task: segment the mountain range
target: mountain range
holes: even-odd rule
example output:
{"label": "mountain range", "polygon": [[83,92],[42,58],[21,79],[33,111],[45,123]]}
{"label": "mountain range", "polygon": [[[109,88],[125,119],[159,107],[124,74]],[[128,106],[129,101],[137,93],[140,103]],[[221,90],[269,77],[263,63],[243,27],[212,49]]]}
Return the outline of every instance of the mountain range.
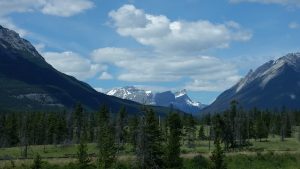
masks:
{"label": "mountain range", "polygon": [[184,112],[195,114],[200,112],[206,105],[199,103],[201,102],[196,102],[192,101],[188,95],[186,90],[182,90],[178,92],[172,93],[171,91],[159,92],[155,93],[155,92],[149,90],[145,90],[132,86],[126,86],[128,87],[115,88],[107,92],[106,94],[111,96],[115,96],[120,98],[134,101],[142,104],[159,106],[168,107],[172,106],[175,108],[180,110]]}
{"label": "mountain range", "polygon": [[232,87],[224,92],[209,106],[204,109],[203,112],[219,112],[224,110],[228,108],[231,101],[234,100],[238,101],[239,105],[245,109],[259,108],[260,109],[279,110],[284,107],[291,110],[300,109],[300,53],[290,53],[276,60],[272,60],[266,63],[259,67],[254,71],[251,70],[247,75],[236,84]]}
{"label": "mountain range", "polygon": [[[38,52],[30,42],[22,38],[15,32],[0,26],[0,111],[52,111],[72,109],[76,103],[80,102],[87,110],[98,110],[101,105],[106,105],[114,112],[118,111],[123,105],[131,113],[135,113],[140,111],[141,105],[135,102],[114,97],[98,92],[89,85],[74,78],[58,71],[45,61],[43,57]],[[154,107],[157,112],[168,112],[167,108],[159,107]]]}
{"label": "mountain range", "polygon": [[182,111],[191,113],[206,112],[219,112],[228,109],[231,101],[234,100],[238,101],[239,105],[245,109],[250,109],[254,108],[274,110],[285,107],[292,110],[296,109],[300,109],[300,53],[291,53],[276,60],[272,60],[259,67],[254,71],[251,70],[247,75],[231,88],[223,92],[212,104],[207,107],[201,103],[192,101],[185,90],[174,93],[170,91],[156,93],[132,87],[117,88],[110,91],[106,94],[100,93],[87,84],[60,72],[47,63],[30,42],[22,38],[15,32],[0,26],[0,111],[51,111],[71,109],[79,102],[88,110],[98,110],[100,106],[104,104],[110,107],[112,111],[116,112],[124,105],[130,113],[140,112],[142,104],[150,105],[158,112],[165,113],[169,111],[167,107],[171,106]]}

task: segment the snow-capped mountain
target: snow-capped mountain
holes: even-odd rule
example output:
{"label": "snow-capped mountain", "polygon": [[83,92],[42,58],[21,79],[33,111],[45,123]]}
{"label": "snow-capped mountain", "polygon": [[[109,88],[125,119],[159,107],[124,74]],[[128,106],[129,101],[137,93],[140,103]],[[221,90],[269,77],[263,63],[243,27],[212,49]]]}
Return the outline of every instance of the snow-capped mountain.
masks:
{"label": "snow-capped mountain", "polygon": [[300,104],[300,53],[291,53],[276,60],[272,60],[264,64],[258,68],[254,71],[251,70],[248,74],[235,85],[231,88],[221,94],[212,105],[208,106],[204,111],[221,111],[227,108],[231,100],[237,100],[243,108],[249,109],[254,107],[266,109],[279,109],[284,106],[290,109],[299,109],[300,107],[299,102]]}
{"label": "snow-capped mountain", "polygon": [[204,105],[199,102],[195,102],[191,100],[187,94],[186,90],[184,90],[177,92],[173,93],[170,91],[168,91],[157,93],[152,92],[152,91],[140,89],[132,86],[128,86],[130,87],[126,87],[116,88],[111,90],[107,92],[107,95],[115,96],[120,98],[134,101],[140,103],[150,105],[152,105],[168,107],[172,105],[176,108],[185,112],[190,113],[197,113],[206,106]]}
{"label": "snow-capped mountain", "polygon": [[140,103],[150,105],[154,105],[153,100],[153,95],[152,91],[148,91],[136,88],[137,87],[127,86],[129,87],[117,88],[113,89],[107,92],[107,95],[118,97],[124,99],[131,100]]}

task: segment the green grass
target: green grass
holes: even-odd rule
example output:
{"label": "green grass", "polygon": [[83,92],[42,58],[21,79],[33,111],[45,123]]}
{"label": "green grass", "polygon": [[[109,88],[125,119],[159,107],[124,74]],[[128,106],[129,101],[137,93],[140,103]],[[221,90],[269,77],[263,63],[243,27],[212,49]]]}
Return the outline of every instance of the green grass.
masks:
{"label": "green grass", "polygon": [[[276,136],[275,138],[269,137],[268,141],[264,141],[260,142],[259,141],[251,140],[252,145],[247,149],[240,150],[232,153],[237,153],[242,154],[256,152],[264,152],[287,153],[285,152],[294,153],[300,153],[300,143],[297,139],[293,138],[288,138],[283,142],[281,142],[280,137]],[[44,146],[30,146],[28,150],[28,157],[32,159],[36,153],[40,154],[44,158],[72,157],[76,155],[77,147],[76,145],[56,145],[58,146],[51,145],[47,145],[44,152]],[[185,146],[182,147],[182,154],[200,154],[205,155],[210,153],[209,148],[209,141],[197,141],[194,148],[189,148]],[[21,147],[13,147],[11,148],[0,148],[0,159],[10,159],[21,158]],[[131,155],[133,154],[132,147],[127,144],[121,154]],[[97,154],[96,144],[88,144],[89,154]],[[211,140],[211,152],[213,149],[213,143]]]}
{"label": "green grass", "polygon": [[[282,169],[300,169],[300,142],[295,138],[288,138],[282,143],[279,136],[271,137],[266,141],[261,142],[253,140],[251,140],[252,146],[246,149],[238,150],[227,154],[226,162],[227,161],[229,169]],[[44,146],[30,146],[28,157],[33,158],[36,153],[40,154],[44,160],[53,165],[65,165],[75,161],[74,157],[76,156],[77,146],[75,145],[47,145],[44,152]],[[209,141],[200,141],[196,143],[195,148],[188,148],[185,146],[182,147],[182,157],[185,159],[184,162],[188,169],[194,169],[193,158],[196,156],[201,155],[207,159],[210,155],[209,146]],[[11,165],[11,158],[17,166],[27,166],[32,163],[32,159],[25,160],[17,160],[17,158],[21,158],[21,147],[14,147],[10,148],[0,148],[0,159],[8,159],[0,161],[0,169]],[[134,155],[132,147],[127,144],[119,156],[119,161],[127,162],[134,160]],[[96,144],[88,144],[89,154],[97,155],[97,151]],[[214,149],[213,142],[211,142],[211,151]]]}
{"label": "green grass", "polygon": [[269,153],[261,155],[260,154],[252,156],[246,155],[241,155],[229,156],[225,159],[228,165],[228,169],[300,169],[300,154],[278,154]]}

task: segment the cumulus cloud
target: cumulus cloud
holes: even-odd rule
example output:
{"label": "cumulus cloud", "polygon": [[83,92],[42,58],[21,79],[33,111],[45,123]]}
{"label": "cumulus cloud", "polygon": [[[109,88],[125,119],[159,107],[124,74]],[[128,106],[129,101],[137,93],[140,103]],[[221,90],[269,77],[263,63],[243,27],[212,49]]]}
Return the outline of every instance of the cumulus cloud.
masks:
{"label": "cumulus cloud", "polygon": [[99,78],[101,80],[109,80],[113,79],[113,77],[110,73],[106,72],[102,72],[102,73]]}
{"label": "cumulus cloud", "polygon": [[93,7],[94,5],[92,1],[88,0],[0,0],[0,24],[19,33],[22,37],[26,36],[29,32],[15,25],[13,22],[8,16],[13,13],[36,12],[40,12],[44,14],[51,15],[53,15],[63,17],[69,17],[80,13],[84,11]]}
{"label": "cumulus cloud", "polygon": [[52,15],[67,17],[83,12],[85,10],[92,8],[94,5],[91,1],[87,0],[48,0],[42,4],[42,8],[40,9],[42,13]]}
{"label": "cumulus cloud", "polygon": [[98,74],[103,71],[106,71],[107,67],[103,65],[97,64],[92,63],[91,60],[85,58],[76,53],[72,52],[64,52],[60,53],[56,52],[44,52],[46,53],[42,53],[42,54],[47,62],[49,63],[58,70],[67,74],[71,76],[73,76],[81,80],[83,80],[94,77]]}
{"label": "cumulus cloud", "polygon": [[288,25],[290,29],[296,29],[300,28],[300,24],[296,22],[292,22]]}
{"label": "cumulus cloud", "polygon": [[288,6],[295,6],[300,7],[300,1],[298,0],[228,0],[233,3],[248,2],[258,3],[269,4],[278,4]]}
{"label": "cumulus cloud", "polygon": [[[92,54],[92,61],[99,64],[109,64],[121,69],[120,73],[117,77],[118,80],[134,82],[174,82],[182,80],[184,78],[189,78],[193,83],[185,85],[185,88],[197,91],[220,91],[234,84],[239,78],[237,70],[234,66],[215,57],[205,56],[189,56],[181,57],[183,56],[157,55],[155,53],[147,52],[151,55],[141,55],[142,52],[130,50],[123,48],[102,48],[95,50]],[[199,83],[201,80],[202,84]],[[208,85],[211,86],[209,89]],[[219,87],[212,87],[217,86]]]}
{"label": "cumulus cloud", "polygon": [[155,50],[166,53],[190,52],[198,52],[212,48],[221,48],[228,47],[232,41],[247,41],[252,37],[252,33],[248,30],[243,29],[238,23],[232,21],[221,24],[215,23],[205,20],[194,21],[192,22],[182,20],[172,21],[167,17],[163,15],[154,15],[148,14],[132,5],[125,5],[116,10],[114,10],[109,13],[112,23],[116,28],[118,33],[122,36],[132,37],[141,44],[154,47]]}
{"label": "cumulus cloud", "polygon": [[92,1],[88,0],[1,0],[0,3],[0,15],[6,15],[11,13],[20,12],[30,12],[39,11],[45,14],[58,16],[67,17],[77,14],[85,10],[92,8],[94,5]]}
{"label": "cumulus cloud", "polygon": [[21,28],[20,28],[14,24],[12,20],[8,18],[2,17],[0,15],[0,25],[1,25],[7,28],[15,31],[22,37],[26,36],[28,33],[29,32],[25,30]]}

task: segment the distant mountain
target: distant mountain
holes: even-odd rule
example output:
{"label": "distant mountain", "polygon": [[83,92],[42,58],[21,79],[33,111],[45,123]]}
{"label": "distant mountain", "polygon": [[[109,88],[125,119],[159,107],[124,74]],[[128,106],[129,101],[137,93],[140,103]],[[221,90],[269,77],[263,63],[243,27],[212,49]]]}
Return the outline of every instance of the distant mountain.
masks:
{"label": "distant mountain", "polygon": [[[125,100],[99,93],[87,84],[78,80],[73,77],[64,74],[58,71],[48,64],[32,45],[26,40],[19,37],[18,33],[0,26],[0,111],[50,111],[66,109],[71,109],[79,101],[87,110],[98,110],[101,104],[108,105],[113,112],[117,111],[124,105],[130,113],[140,112],[141,105],[131,101]],[[168,110],[161,108],[154,108],[158,111],[162,111],[167,112]]]}
{"label": "distant mountain", "polygon": [[172,105],[175,108],[188,113],[199,113],[201,109],[202,109],[206,106],[199,102],[195,102],[190,99],[186,92],[186,90],[178,91],[180,92],[173,93],[170,91],[163,92],[159,93],[155,93],[151,91],[147,90],[140,89],[132,86],[128,87],[115,88],[107,92],[107,95],[115,96],[120,98],[134,101],[142,104],[169,107]]}
{"label": "distant mountain", "polygon": [[239,103],[239,105],[246,109],[250,109],[255,107],[263,109],[280,109],[283,107],[293,110],[294,109],[300,109],[300,53],[291,53],[276,60],[273,60],[266,63],[261,66],[254,71],[251,70],[248,74],[235,85],[231,88],[222,93],[212,104],[202,111],[209,112],[218,112],[224,110],[228,108],[229,104],[232,100],[237,100]]}

